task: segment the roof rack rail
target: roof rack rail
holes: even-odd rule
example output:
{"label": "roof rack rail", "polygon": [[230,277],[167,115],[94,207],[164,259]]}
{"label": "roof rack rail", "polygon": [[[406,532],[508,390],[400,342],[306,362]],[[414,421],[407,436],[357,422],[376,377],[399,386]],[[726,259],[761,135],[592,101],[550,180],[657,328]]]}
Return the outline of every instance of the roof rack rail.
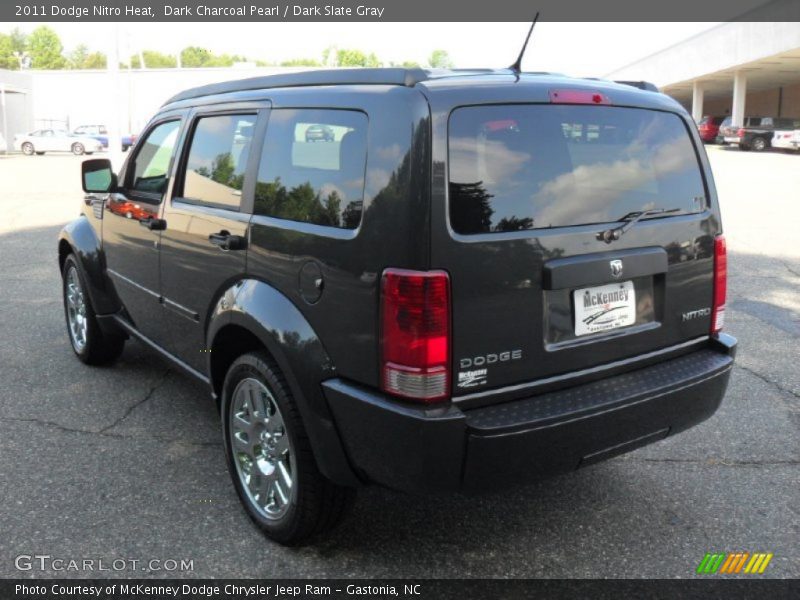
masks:
{"label": "roof rack rail", "polygon": [[642,90],[650,91],[655,92],[659,92],[659,89],[653,83],[645,81],[636,81],[617,80],[615,83],[632,86]]}
{"label": "roof rack rail", "polygon": [[332,85],[393,85],[411,87],[429,78],[428,73],[420,68],[357,68],[313,70],[290,73],[283,73],[211,84],[188,89],[173,96],[163,104],[166,105],[189,99],[231,92],[273,88]]}

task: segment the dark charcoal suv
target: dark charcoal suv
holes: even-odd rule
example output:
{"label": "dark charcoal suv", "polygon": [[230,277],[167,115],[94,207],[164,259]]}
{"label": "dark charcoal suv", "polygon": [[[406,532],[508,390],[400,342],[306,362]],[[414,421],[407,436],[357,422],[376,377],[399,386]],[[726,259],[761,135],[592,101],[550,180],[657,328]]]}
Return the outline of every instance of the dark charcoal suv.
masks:
{"label": "dark charcoal suv", "polygon": [[[295,544],[337,523],[357,486],[372,482],[408,492],[482,491],[576,469],[677,433],[713,415],[722,400],[733,363],[735,340],[722,332],[726,287],[726,254],[714,181],[696,127],[682,107],[666,96],[627,85],[508,71],[431,73],[419,70],[368,69],[309,72],[217,84],[186,91],[169,100],[152,120],[117,176],[104,159],[83,163],[84,211],[60,233],[59,255],[69,336],[77,357],[91,365],[115,360],[132,336],[208,386],[219,407],[230,474],[248,514],[272,539]],[[305,136],[309,129],[331,131],[334,142],[316,143]],[[131,203],[138,211],[114,210]]]}

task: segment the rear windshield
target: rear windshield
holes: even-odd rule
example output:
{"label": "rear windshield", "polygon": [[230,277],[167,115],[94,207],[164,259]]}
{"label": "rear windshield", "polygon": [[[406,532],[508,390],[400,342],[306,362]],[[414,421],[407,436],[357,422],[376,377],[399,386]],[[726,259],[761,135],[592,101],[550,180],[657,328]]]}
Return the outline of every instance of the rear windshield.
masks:
{"label": "rear windshield", "polygon": [[460,107],[451,114],[449,126],[449,201],[451,226],[457,233],[466,234],[514,231],[616,221],[630,213],[655,208],[680,209],[686,213],[699,212],[706,208],[705,188],[694,146],[683,122],[677,115],[649,110],[602,106],[510,105]]}

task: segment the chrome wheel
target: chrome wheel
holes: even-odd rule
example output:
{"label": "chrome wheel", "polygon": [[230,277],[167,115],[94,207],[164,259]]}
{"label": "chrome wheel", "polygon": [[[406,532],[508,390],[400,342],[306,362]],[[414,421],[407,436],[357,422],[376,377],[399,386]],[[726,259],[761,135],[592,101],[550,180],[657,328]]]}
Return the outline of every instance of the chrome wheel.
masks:
{"label": "chrome wheel", "polygon": [[262,382],[254,378],[248,377],[239,382],[233,393],[230,407],[229,432],[232,454],[238,477],[250,501],[260,514],[269,519],[278,519],[285,515],[294,500],[295,459],[283,417],[274,396]]}
{"label": "chrome wheel", "polygon": [[76,267],[72,266],[67,270],[65,291],[66,297],[67,318],[71,341],[77,352],[83,352],[87,344],[88,323],[86,311],[86,302],[83,290],[81,286]]}

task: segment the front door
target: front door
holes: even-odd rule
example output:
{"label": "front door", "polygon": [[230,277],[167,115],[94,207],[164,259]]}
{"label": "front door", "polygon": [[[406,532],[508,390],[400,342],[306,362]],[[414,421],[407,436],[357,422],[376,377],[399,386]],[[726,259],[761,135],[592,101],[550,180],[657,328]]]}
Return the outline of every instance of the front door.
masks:
{"label": "front door", "polygon": [[156,339],[160,345],[200,372],[206,371],[205,328],[208,316],[222,292],[245,274],[249,222],[252,204],[254,164],[247,168],[255,157],[251,151],[256,130],[261,131],[265,125],[267,107],[249,104],[245,107],[234,105],[216,106],[196,110],[192,116],[178,169],[171,199],[165,207],[164,218],[169,226],[161,233],[161,291],[164,309],[162,326]]}
{"label": "front door", "polygon": [[152,125],[121,172],[119,189],[105,200],[103,215],[103,244],[108,273],[130,319],[138,330],[147,337],[152,337],[158,326],[159,315],[161,311],[159,287],[159,263],[158,241],[164,222],[159,216],[162,202],[169,184],[171,163],[181,128],[181,115],[177,114]]}

